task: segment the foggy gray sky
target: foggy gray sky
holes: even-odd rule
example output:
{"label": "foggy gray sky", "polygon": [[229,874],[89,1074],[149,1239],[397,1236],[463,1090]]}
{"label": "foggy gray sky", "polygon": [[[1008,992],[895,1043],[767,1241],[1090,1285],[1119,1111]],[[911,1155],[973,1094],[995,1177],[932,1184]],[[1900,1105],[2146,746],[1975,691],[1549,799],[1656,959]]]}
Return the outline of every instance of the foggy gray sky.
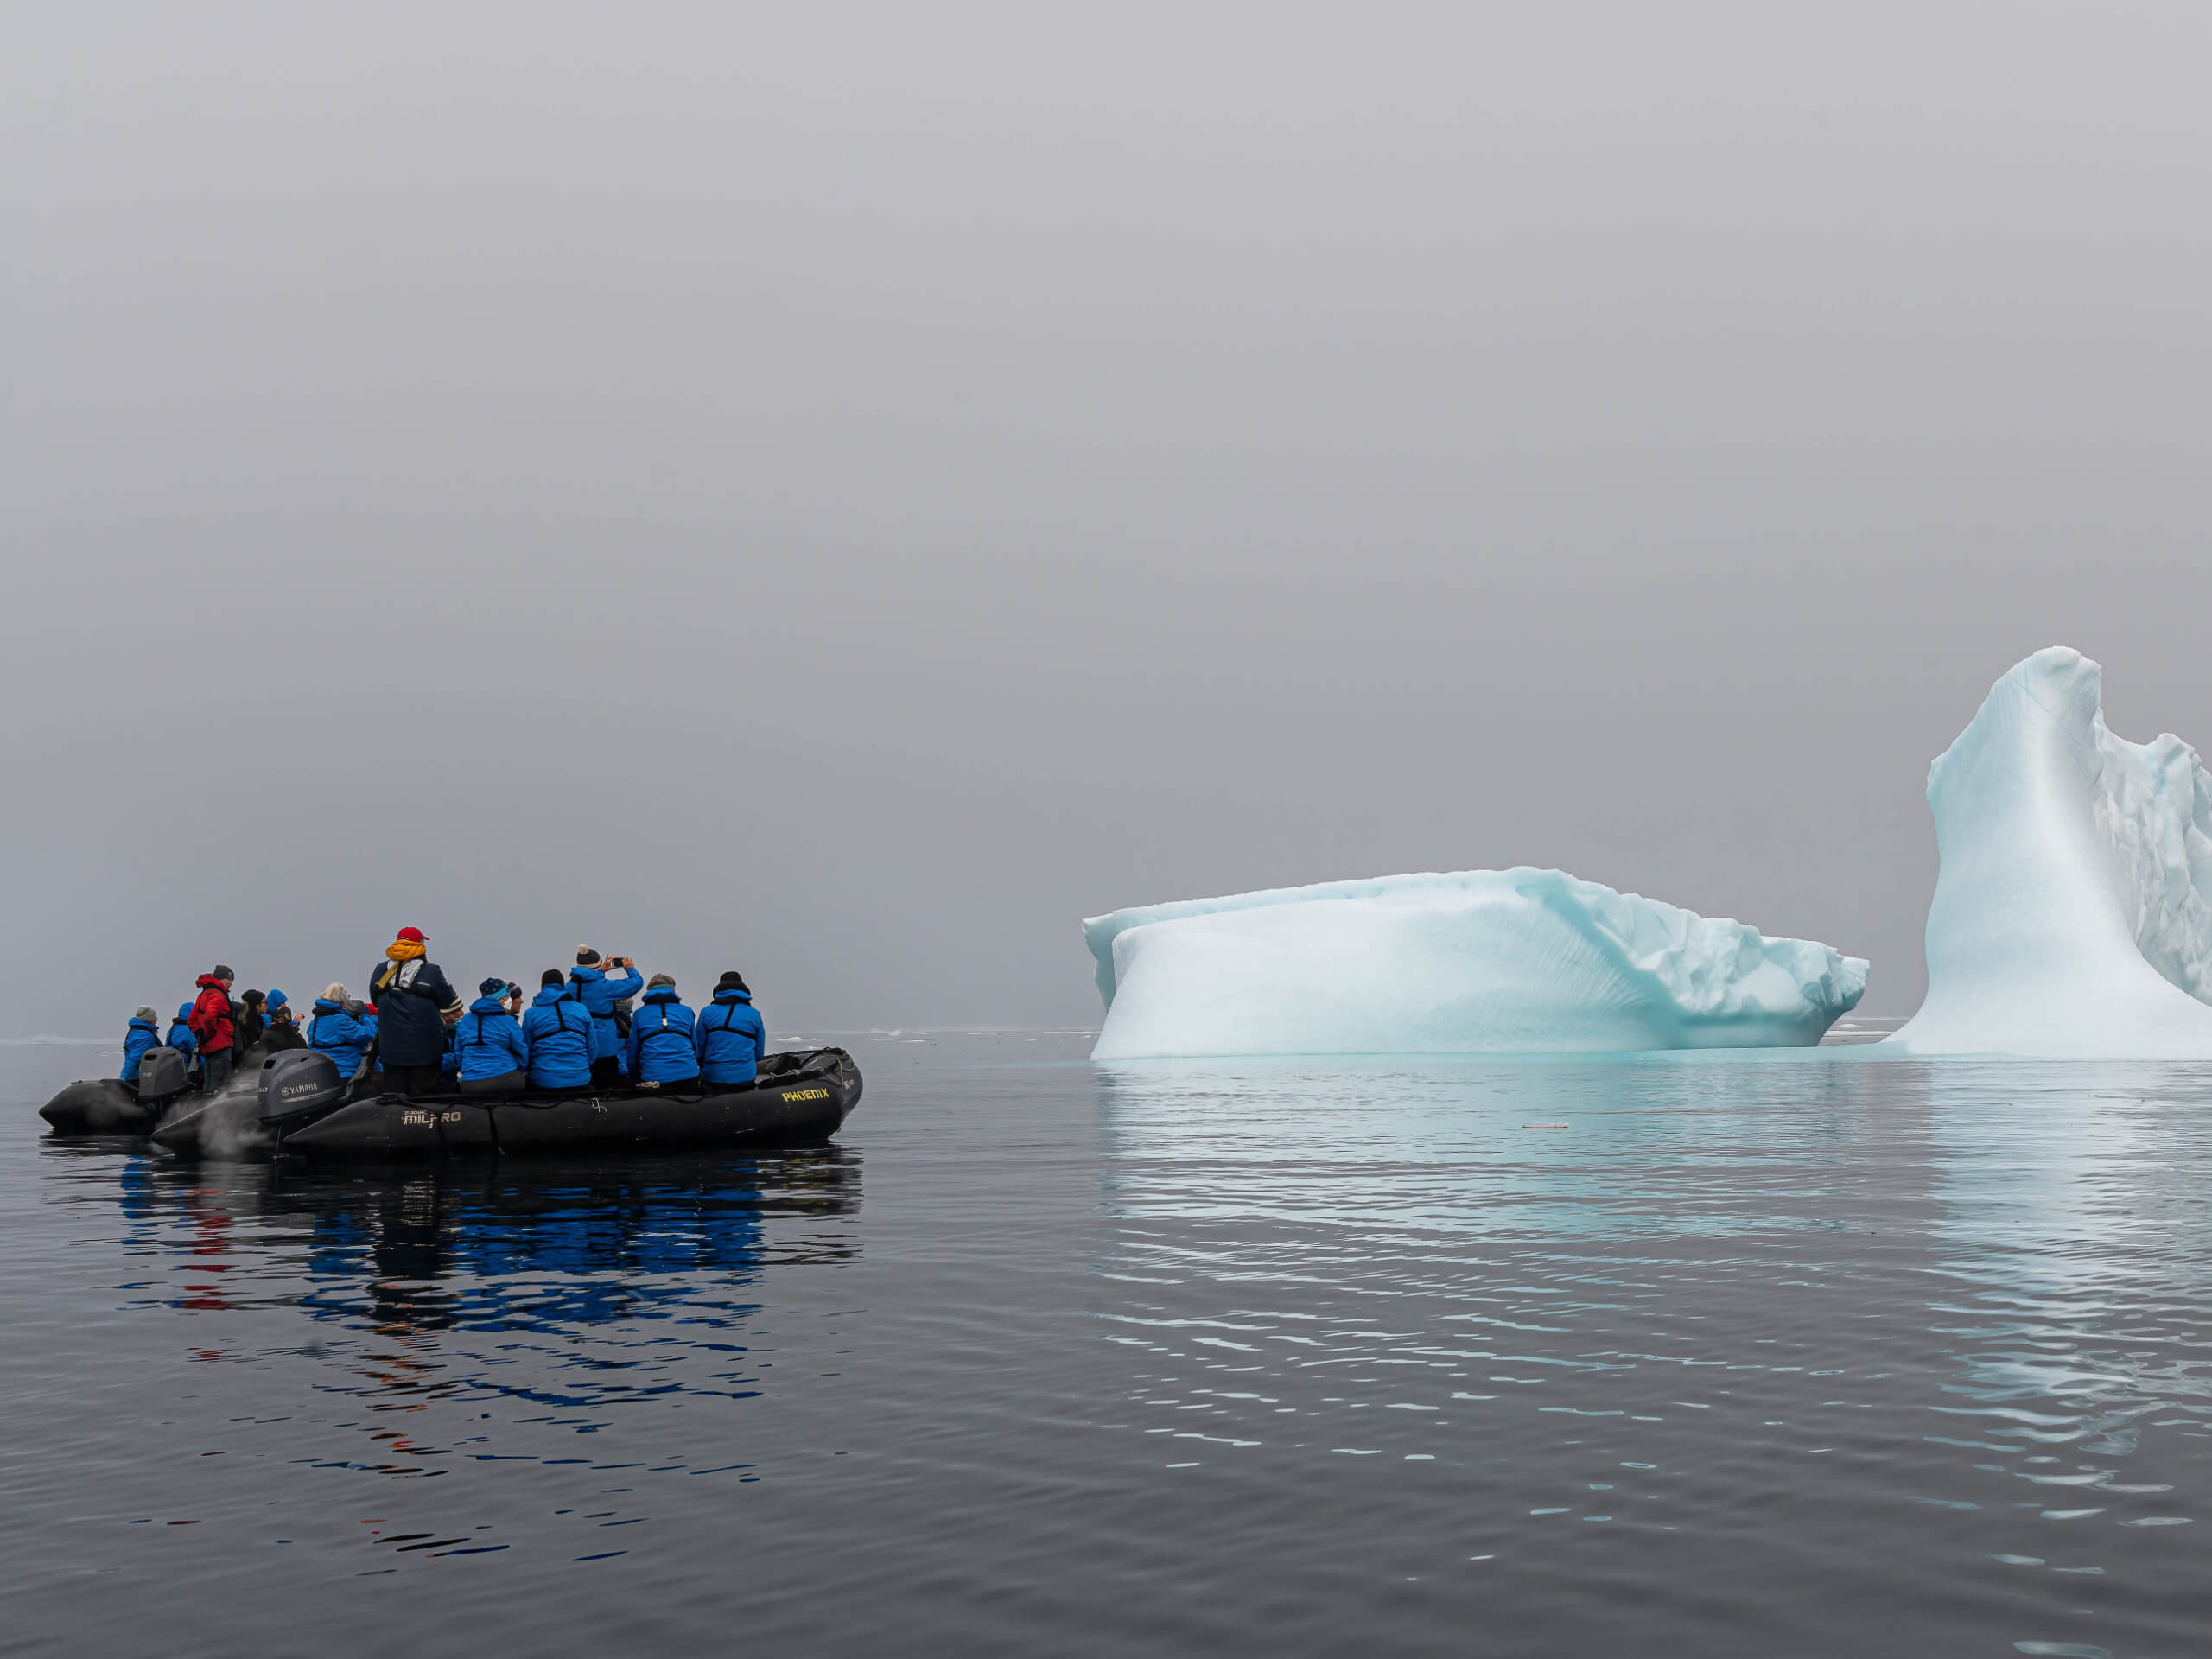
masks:
{"label": "foggy gray sky", "polygon": [[1935,857],[1923,775],[2003,669],[2040,645],[2071,643],[2104,662],[2114,729],[2212,742],[2205,624],[2212,593],[2212,22],[2201,4],[1124,4],[1104,6],[10,5],[0,27],[1,702],[8,934],[21,967],[0,1033],[105,1033],[144,999],[170,1008],[217,957],[255,986],[358,982],[398,925],[422,925],[455,981],[564,964],[581,938],[702,982],[741,965],[776,1030],[931,1023],[1079,1024],[1098,1015],[1077,918],[1115,906],[1363,874],[1533,862],[1872,957],[1871,1013],[1916,1007]]}

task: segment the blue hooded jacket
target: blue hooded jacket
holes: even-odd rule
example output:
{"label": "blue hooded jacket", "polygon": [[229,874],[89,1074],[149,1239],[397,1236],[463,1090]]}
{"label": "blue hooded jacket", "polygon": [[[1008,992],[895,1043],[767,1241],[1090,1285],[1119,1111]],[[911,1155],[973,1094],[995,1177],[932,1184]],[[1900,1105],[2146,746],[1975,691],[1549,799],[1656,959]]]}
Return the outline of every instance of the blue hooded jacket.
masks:
{"label": "blue hooded jacket", "polygon": [[186,1022],[194,1005],[188,1002],[181,1007],[167,1035],[167,1046],[177,1049],[186,1056],[188,1065],[196,1063],[198,1046],[197,1038]]}
{"label": "blue hooded jacket", "polygon": [[679,1001],[675,988],[664,986],[646,992],[633,1014],[628,1044],[627,1061],[630,1071],[639,1082],[670,1083],[696,1080],[700,1075],[694,1038],[695,1017],[693,1011]]}
{"label": "blue hooded jacket", "polygon": [[512,1071],[530,1069],[530,1043],[523,1029],[501,997],[488,995],[476,999],[454,1027],[461,1082],[476,1081],[502,1076]]}
{"label": "blue hooded jacket", "polygon": [[570,986],[550,985],[541,988],[524,1017],[521,1030],[530,1058],[530,1084],[541,1088],[575,1088],[589,1083],[593,1046],[593,1020]]}
{"label": "blue hooded jacket", "polygon": [[634,969],[626,970],[621,978],[609,977],[600,969],[579,966],[571,971],[570,983],[594,1019],[594,1059],[613,1057],[620,1063],[625,1063],[624,1046],[613,1013],[613,1003],[635,997],[644,988],[645,980]]}
{"label": "blue hooded jacket", "polygon": [[376,1020],[358,1018],[347,1012],[343,1004],[319,996],[313,1004],[315,1012],[307,1023],[305,1033],[309,1047],[329,1056],[336,1065],[341,1081],[353,1079],[376,1035]]}
{"label": "blue hooded jacket", "polygon": [[712,1003],[697,1019],[695,1043],[705,1081],[715,1084],[752,1083],[757,1079],[758,1063],[765,1057],[765,1023],[747,993],[733,989],[716,991]]}
{"label": "blue hooded jacket", "polygon": [[148,1049],[160,1045],[160,1034],[152,1022],[133,1018],[128,1024],[121,1080],[134,1083],[137,1080],[143,1056]]}

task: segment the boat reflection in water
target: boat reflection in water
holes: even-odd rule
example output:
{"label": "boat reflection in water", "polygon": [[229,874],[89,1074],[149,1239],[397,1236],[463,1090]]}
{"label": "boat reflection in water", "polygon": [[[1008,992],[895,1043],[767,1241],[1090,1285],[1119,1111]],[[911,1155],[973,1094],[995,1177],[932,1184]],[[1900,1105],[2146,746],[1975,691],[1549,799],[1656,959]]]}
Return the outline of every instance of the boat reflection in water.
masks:
{"label": "boat reflection in water", "polygon": [[[748,1351],[743,1332],[762,1300],[764,1279],[782,1268],[849,1261],[858,1254],[859,1155],[847,1148],[826,1147],[751,1156],[655,1157],[298,1173],[244,1166],[182,1166],[133,1159],[121,1172],[123,1213],[135,1244],[162,1264],[147,1300],[199,1315],[289,1306],[326,1328],[301,1352],[346,1359],[370,1391],[480,1389],[569,1404],[599,1404],[660,1392],[746,1393],[730,1363]],[[200,1351],[204,1359],[249,1357],[237,1347]]]}

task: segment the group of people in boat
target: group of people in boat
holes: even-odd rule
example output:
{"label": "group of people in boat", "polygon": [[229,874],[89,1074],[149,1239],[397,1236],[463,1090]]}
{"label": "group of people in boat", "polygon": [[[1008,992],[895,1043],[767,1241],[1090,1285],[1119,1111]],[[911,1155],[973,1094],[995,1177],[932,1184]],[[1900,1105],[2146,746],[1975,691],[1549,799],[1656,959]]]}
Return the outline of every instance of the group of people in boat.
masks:
{"label": "group of people in boat", "polygon": [[305,1048],[326,1053],[361,1092],[404,1095],[591,1092],[629,1087],[653,1090],[750,1085],[766,1051],[765,1025],[739,972],[725,971],[702,1009],[684,1004],[671,974],[640,976],[633,960],[579,945],[573,969],[547,969],[525,1008],[522,987],[497,976],[481,980],[475,1000],[466,1003],[429,957],[426,934],[403,927],[371,975],[362,999],[338,982],[327,985],[302,1020],[283,990],[248,990],[232,1001],[232,970],[221,963],[197,979],[195,997],[181,1006],[165,1033],[152,1006],[138,1007],[126,1031],[122,1079],[136,1084],[146,1052],[161,1045],[181,1051],[203,1091],[219,1091],[239,1052]]}

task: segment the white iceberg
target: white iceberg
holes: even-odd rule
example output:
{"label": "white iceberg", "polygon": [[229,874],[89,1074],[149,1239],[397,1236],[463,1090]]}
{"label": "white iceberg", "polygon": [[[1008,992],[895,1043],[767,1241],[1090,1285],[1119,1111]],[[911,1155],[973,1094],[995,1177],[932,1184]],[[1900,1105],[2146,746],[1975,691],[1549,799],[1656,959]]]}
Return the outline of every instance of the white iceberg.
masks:
{"label": "white iceberg", "polygon": [[2039,651],[1999,679],[1965,732],[1931,765],[1927,790],[1939,840],[1940,874],[1925,932],[1929,987],[1921,1011],[1888,1042],[1912,1054],[1973,1053],[2119,1058],[2212,1058],[2212,782],[2192,748],[2171,734],[2141,746],[2113,736],[2102,719],[2101,666],[2070,649]]}
{"label": "white iceberg", "polygon": [[1398,875],[1123,909],[1083,923],[1108,1011],[1094,1059],[1250,1055],[1605,1051],[1811,1045],[1864,994],[1869,964],[1816,943],[1781,938],[1546,869]]}

